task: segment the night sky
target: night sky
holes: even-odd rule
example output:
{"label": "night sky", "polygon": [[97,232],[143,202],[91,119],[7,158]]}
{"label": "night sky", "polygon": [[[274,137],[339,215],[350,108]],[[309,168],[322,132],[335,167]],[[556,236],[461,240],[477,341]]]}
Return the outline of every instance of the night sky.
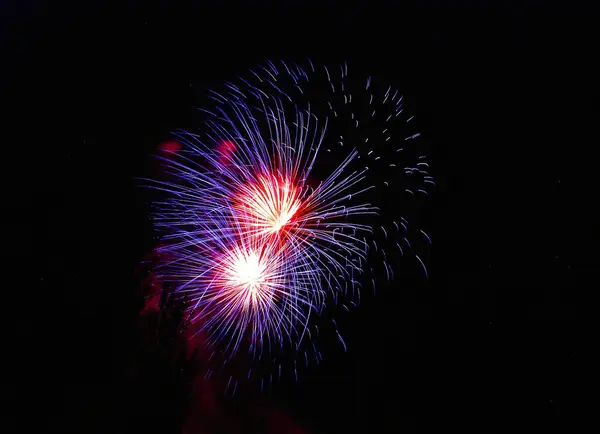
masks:
{"label": "night sky", "polygon": [[[10,415],[1,422],[1,432],[120,433],[239,433],[579,432],[588,403],[587,349],[595,341],[584,337],[584,296],[598,287],[597,153],[599,112],[595,47],[599,9],[574,2],[521,1],[517,2],[414,0],[405,2],[331,1],[232,2],[228,1],[179,2],[177,7],[165,1],[2,2],[0,28],[2,129],[3,233],[4,293],[5,367],[1,384]],[[137,269],[155,243],[136,178],[151,171],[151,156],[174,129],[194,127],[194,108],[205,103],[205,91],[239,75],[267,59],[303,60],[307,57],[323,62],[348,61],[351,67],[398,83],[420,122],[437,186],[420,222],[432,237],[428,281],[408,269],[405,281],[367,300],[343,325],[348,353],[334,349],[296,384],[275,387],[265,395],[240,394],[236,399],[223,399],[212,388],[189,394],[194,372],[168,335],[177,317],[139,319],[144,305]],[[191,423],[188,408],[204,415]],[[161,333],[168,336],[151,345]]]}

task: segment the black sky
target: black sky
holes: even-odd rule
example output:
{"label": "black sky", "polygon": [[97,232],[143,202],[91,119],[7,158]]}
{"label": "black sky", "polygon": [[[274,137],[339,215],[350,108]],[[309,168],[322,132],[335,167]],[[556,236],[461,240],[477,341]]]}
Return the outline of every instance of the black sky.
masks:
{"label": "black sky", "polygon": [[[148,169],[148,155],[175,129],[189,126],[203,91],[236,76],[268,58],[345,60],[363,71],[397,81],[413,104],[431,148],[430,161],[439,184],[423,222],[434,240],[428,283],[415,279],[396,296],[384,295],[365,304],[348,324],[350,353],[336,354],[296,386],[277,389],[267,400],[309,432],[424,433],[444,431],[488,433],[515,432],[575,432],[586,412],[586,349],[591,343],[583,338],[583,295],[597,286],[598,228],[596,181],[599,108],[594,51],[598,13],[596,7],[578,3],[465,1],[355,2],[186,2],[61,2],[24,1],[2,4],[1,34],[3,127],[3,205],[6,275],[7,368],[3,384],[6,402],[17,404],[2,432],[182,432],[176,411],[187,399],[170,376],[177,361],[169,355],[146,354],[144,376],[128,378],[127,363],[140,335],[134,325],[141,304],[133,271],[153,244],[152,236],[134,179]],[[227,419],[244,413],[244,401],[224,404]]]}

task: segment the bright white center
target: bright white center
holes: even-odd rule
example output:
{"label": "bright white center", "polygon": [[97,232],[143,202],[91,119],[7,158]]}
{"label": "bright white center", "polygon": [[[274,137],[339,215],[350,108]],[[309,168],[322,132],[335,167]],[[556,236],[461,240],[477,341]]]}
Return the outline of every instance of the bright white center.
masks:
{"label": "bright white center", "polygon": [[243,287],[253,293],[257,291],[265,279],[264,276],[265,266],[261,264],[260,258],[255,252],[251,252],[246,255],[240,256],[237,257],[234,263],[232,280],[235,284]]}

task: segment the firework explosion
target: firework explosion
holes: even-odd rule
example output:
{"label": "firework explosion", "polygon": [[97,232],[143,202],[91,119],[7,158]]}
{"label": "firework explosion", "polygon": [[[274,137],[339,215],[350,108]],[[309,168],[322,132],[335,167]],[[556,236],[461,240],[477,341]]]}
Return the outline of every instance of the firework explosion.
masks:
{"label": "firework explosion", "polygon": [[[393,244],[402,255],[410,245],[406,219],[388,220],[381,212],[382,206],[403,196],[427,195],[426,187],[434,184],[424,157],[402,147],[420,135],[406,132],[411,118],[403,117],[403,100],[397,91],[374,89],[370,80],[358,81],[349,78],[346,65],[341,65],[335,78],[327,68],[269,63],[236,82],[227,84],[225,92],[212,92],[213,108],[203,109],[204,127],[198,134],[179,133],[176,138],[183,147],[164,157],[168,180],[150,182],[150,187],[163,193],[161,199],[154,201],[154,221],[163,238],[165,259],[159,266],[162,281],[171,283],[188,303],[190,320],[206,335],[210,346],[217,346],[230,357],[243,346],[256,356],[277,347],[297,351],[304,340],[311,339],[310,318],[321,313],[329,301],[338,302],[345,297],[354,305],[364,281],[375,284],[374,256],[390,280],[393,276],[392,261],[381,244]],[[404,168],[395,164],[401,153],[411,155],[415,163]],[[406,182],[398,183],[400,170]]]}

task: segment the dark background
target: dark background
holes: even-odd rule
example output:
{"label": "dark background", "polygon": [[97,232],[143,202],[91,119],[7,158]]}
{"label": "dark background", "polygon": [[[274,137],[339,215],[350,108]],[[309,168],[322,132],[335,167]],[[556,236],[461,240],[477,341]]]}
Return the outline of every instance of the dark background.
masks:
{"label": "dark background", "polygon": [[[432,145],[431,163],[438,182],[426,227],[433,239],[429,281],[411,280],[398,294],[366,302],[349,324],[349,353],[325,355],[326,361],[293,387],[279,387],[266,396],[219,401],[221,421],[201,432],[250,432],[251,423],[243,422],[259,400],[267,415],[284,414],[304,431],[284,427],[272,432],[366,433],[419,432],[577,432],[586,411],[585,349],[592,343],[583,337],[583,295],[597,286],[598,238],[596,178],[599,110],[595,82],[597,8],[581,2],[412,1],[404,2],[229,2],[117,2],[3,2],[1,8],[2,146],[4,302],[5,341],[2,395],[11,416],[2,420],[2,432],[106,433],[110,432],[179,433],[186,420],[177,412],[188,403],[185,377],[172,377],[182,362],[171,350],[141,351],[143,336],[154,333],[152,324],[140,330],[135,323],[143,305],[134,271],[154,243],[135,179],[148,169],[148,157],[173,129],[188,126],[203,90],[230,79],[268,58],[346,60],[364,70],[402,83],[402,89],[414,102],[424,135]],[[138,366],[135,376],[129,370],[132,358]]]}

